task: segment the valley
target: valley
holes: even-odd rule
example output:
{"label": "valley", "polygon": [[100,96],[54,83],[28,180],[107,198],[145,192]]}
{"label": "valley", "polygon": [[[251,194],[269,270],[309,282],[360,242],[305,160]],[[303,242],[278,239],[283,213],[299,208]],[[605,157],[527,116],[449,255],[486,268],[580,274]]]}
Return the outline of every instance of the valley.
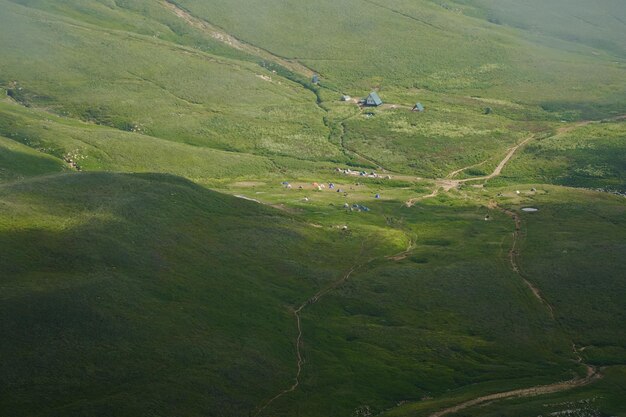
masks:
{"label": "valley", "polygon": [[[611,0],[601,0],[598,5],[496,1],[342,1],[138,0],[0,0],[0,329],[1,416],[348,416],[626,416],[626,282],[622,273],[626,265],[626,55],[619,40],[626,35],[626,8]],[[383,101],[379,107],[358,103],[374,90]]]}

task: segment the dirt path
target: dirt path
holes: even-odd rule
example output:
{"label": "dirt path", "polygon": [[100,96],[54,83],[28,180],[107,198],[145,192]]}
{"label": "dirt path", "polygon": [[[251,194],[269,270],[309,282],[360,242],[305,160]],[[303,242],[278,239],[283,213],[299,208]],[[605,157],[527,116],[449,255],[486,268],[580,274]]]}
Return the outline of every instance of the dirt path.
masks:
{"label": "dirt path", "polygon": [[446,179],[451,179],[460,173],[471,168],[477,167],[483,165],[489,161],[489,159],[488,159],[484,161],[473,165],[461,168],[454,171],[453,171],[446,176]]}
{"label": "dirt path", "polygon": [[[439,411],[431,414],[430,417],[441,417],[445,415],[457,412],[467,408],[499,400],[510,398],[530,397],[559,392],[568,390],[586,385],[600,378],[601,375],[596,368],[588,364],[584,364],[587,370],[585,377],[579,378],[574,378],[568,381],[502,392],[479,397]],[[515,224],[514,237],[512,245],[508,256],[511,268],[523,281],[530,289],[538,300],[547,307],[552,318],[554,319],[554,312],[552,307],[543,297],[540,291],[530,282],[523,275],[520,269],[518,260],[519,252],[518,246],[521,233],[521,217],[516,213],[498,206],[496,202],[490,202],[490,208],[499,210],[513,219]],[[572,343],[572,348],[577,362],[583,365],[583,361],[578,349]]]}
{"label": "dirt path", "polygon": [[513,241],[510,249],[508,253],[508,258],[512,271],[516,273],[530,290],[533,294],[548,310],[552,319],[555,319],[553,307],[551,306],[543,296],[539,289],[526,278],[520,268],[518,260],[519,254],[519,250],[518,248],[521,237],[522,229],[522,222],[519,214],[501,207],[494,202],[491,202],[489,207],[500,211],[514,220],[515,227],[513,234]]}
{"label": "dirt path", "polygon": [[448,414],[457,412],[470,407],[508,398],[530,397],[564,391],[579,387],[584,386],[600,378],[601,376],[594,367],[587,365],[587,375],[582,378],[575,378],[571,380],[547,385],[544,385],[521,389],[492,394],[476,398],[431,414],[430,417],[441,417]]}
{"label": "dirt path", "polygon": [[407,207],[411,207],[416,203],[423,200],[436,197],[438,195],[441,188],[440,189],[439,184],[430,194],[422,196],[409,199],[405,204]]}
{"label": "dirt path", "polygon": [[[564,391],[589,384],[602,377],[595,367],[584,363],[578,349],[573,344],[572,347],[577,362],[584,365],[587,370],[585,377],[579,378],[574,378],[568,381],[496,393],[483,396],[463,402],[454,406],[433,413],[428,417],[441,417],[451,413],[455,413],[467,408],[509,398],[531,397]],[[522,226],[522,222],[519,214],[504,208],[498,206],[496,202],[490,202],[489,208],[498,210],[502,212],[513,219],[515,226],[513,234],[513,242],[508,253],[508,257],[511,269],[519,276],[532,292],[537,299],[547,308],[552,318],[554,319],[554,312],[552,307],[543,297],[539,289],[532,284],[523,274],[519,265],[519,241],[521,237]]]}
{"label": "dirt path", "polygon": [[352,119],[361,115],[360,111],[346,118],[339,122],[339,126],[341,130],[339,145],[342,150],[344,154],[351,153],[355,155],[359,158],[368,163],[374,165],[376,169],[386,173],[390,172],[378,162],[373,160],[362,154],[352,149],[347,147],[345,143],[346,129],[346,122]]}
{"label": "dirt path", "polygon": [[472,181],[487,181],[500,175],[503,169],[515,153],[520,148],[533,139],[535,136],[531,135],[518,144],[510,148],[505,156],[494,170],[493,172],[486,176],[469,178],[457,180],[451,178],[463,171],[472,167],[484,164],[486,161],[470,166],[453,171],[444,178],[435,180],[436,187],[431,194],[426,195],[409,199],[405,204],[408,207],[412,207],[416,202],[435,197],[439,194],[440,190],[447,192],[453,188],[457,188],[461,184]]}
{"label": "dirt path", "polygon": [[481,177],[477,177],[458,180],[457,179],[458,183],[463,183],[471,181],[484,181],[489,180],[500,175],[503,169],[515,153],[520,148],[533,139],[536,136],[532,135],[525,139],[520,143],[512,147],[501,162],[498,165],[491,174]]}
{"label": "dirt path", "polygon": [[[260,415],[266,409],[275,401],[287,394],[294,391],[299,387],[300,381],[300,377],[305,361],[302,353],[303,341],[303,334],[301,320],[301,312],[308,306],[316,303],[324,296],[346,282],[356,270],[372,262],[375,258],[361,263],[357,260],[351,267],[342,277],[316,293],[295,309],[292,312],[296,320],[297,329],[298,333],[296,339],[296,349],[297,369],[294,383],[288,388],[280,392],[268,400],[261,406],[257,410],[254,414],[255,417]],[[362,257],[365,246],[362,245],[358,258]]]}
{"label": "dirt path", "polygon": [[[296,390],[300,384],[300,378],[305,362],[302,352],[303,342],[303,333],[301,319],[301,313],[309,306],[319,301],[323,297],[348,281],[354,272],[380,258],[377,257],[371,258],[367,260],[359,262],[359,258],[363,257],[365,248],[365,244],[363,244],[355,262],[343,276],[326,287],[320,290],[295,309],[292,312],[296,320],[297,333],[296,342],[296,357],[297,369],[294,383],[288,388],[280,392],[265,402],[262,406],[258,407],[256,411],[253,415],[257,417],[274,402],[285,395]],[[393,260],[397,260],[407,256],[413,246],[413,241],[410,241],[406,250],[394,255],[387,256],[386,259]]]}
{"label": "dirt path", "polygon": [[[430,415],[430,417],[438,417],[457,412],[470,407],[508,398],[529,397],[558,392],[586,385],[601,377],[596,368],[586,364],[587,375],[582,378],[575,378],[569,381],[514,390],[482,396],[439,411]],[[508,257],[511,269],[518,275],[533,294],[548,310],[551,317],[555,319],[553,307],[545,299],[539,289],[526,278],[521,270],[519,263],[519,245],[522,234],[522,222],[519,214],[501,207],[494,202],[490,202],[489,207],[500,211],[510,217],[514,222],[513,242],[508,253]],[[481,177],[456,180],[450,179],[470,166],[454,171],[447,176],[445,180],[437,180],[437,187],[431,194],[406,201],[409,207],[417,201],[436,196],[441,189],[448,190],[468,181],[486,181],[499,175],[517,150],[535,137],[531,136],[509,150],[506,155],[491,174]],[[572,127],[565,128],[558,131],[558,134],[564,133],[574,128],[586,125],[589,122],[581,122]],[[582,364],[582,358],[577,350],[573,347],[578,362]]]}
{"label": "dirt path", "polygon": [[297,61],[278,56],[266,50],[245,42],[229,34],[222,29],[204,20],[197,18],[185,10],[167,0],[162,0],[161,3],[164,7],[193,27],[202,31],[210,36],[214,39],[236,49],[275,63],[280,65],[294,72],[305,76],[308,78],[313,77],[314,71]]}

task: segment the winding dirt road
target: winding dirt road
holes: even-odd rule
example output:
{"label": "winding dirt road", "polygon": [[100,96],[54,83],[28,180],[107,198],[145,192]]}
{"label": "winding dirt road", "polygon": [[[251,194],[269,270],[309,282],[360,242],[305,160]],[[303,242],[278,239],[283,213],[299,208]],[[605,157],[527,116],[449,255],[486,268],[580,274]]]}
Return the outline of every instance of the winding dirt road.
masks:
{"label": "winding dirt road", "polygon": [[[479,397],[433,413],[428,417],[440,417],[463,410],[467,408],[509,398],[531,397],[564,391],[589,384],[602,377],[595,367],[584,363],[576,347],[572,343],[572,348],[578,363],[583,364],[587,370],[585,377],[579,378],[574,378],[568,381],[514,390],[491,394]],[[545,299],[540,292],[521,272],[518,260],[519,252],[518,246],[521,235],[522,226],[522,222],[519,214],[499,206],[494,202],[490,202],[489,206],[490,208],[499,210],[514,220],[515,228],[513,234],[513,242],[509,251],[508,257],[512,271],[516,273],[529,288],[537,299],[547,308],[552,319],[555,320],[553,308]]]}
{"label": "winding dirt road", "polygon": [[[258,407],[253,416],[257,417],[273,403],[273,402],[287,394],[296,390],[300,384],[300,377],[305,361],[302,353],[303,339],[303,333],[301,319],[301,313],[306,307],[316,303],[323,297],[348,281],[354,272],[380,258],[377,257],[372,258],[359,262],[358,259],[363,257],[365,248],[363,243],[356,261],[346,273],[342,277],[316,293],[304,302],[297,308],[291,311],[295,317],[298,333],[296,339],[296,349],[297,369],[294,383],[288,388],[280,392]],[[397,254],[385,257],[387,259],[397,260],[401,257],[404,257],[412,249],[413,243],[411,240],[408,245],[407,249]]]}
{"label": "winding dirt road", "polygon": [[[471,181],[484,181],[489,180],[495,177],[500,175],[503,169],[518,149],[522,147],[530,141],[536,137],[531,135],[518,144],[509,149],[509,151],[504,158],[498,165],[491,174],[481,177],[476,177],[457,180],[459,183],[463,183]],[[467,169],[472,167],[468,167]]]}
{"label": "winding dirt road", "polygon": [[435,180],[436,187],[431,194],[426,195],[409,199],[405,204],[408,207],[412,207],[416,202],[435,197],[439,194],[440,190],[446,191],[446,192],[464,183],[475,181],[486,181],[494,178],[500,175],[502,171],[509,161],[518,150],[530,141],[536,137],[531,135],[518,144],[510,148],[504,158],[500,162],[493,172],[488,175],[480,177],[475,177],[456,180],[452,178],[461,172],[470,168],[484,164],[486,161],[453,171],[444,178]]}
{"label": "winding dirt road", "polygon": [[587,365],[587,375],[582,378],[575,378],[571,380],[547,385],[538,386],[527,388],[492,394],[476,398],[442,410],[429,415],[431,417],[441,417],[445,415],[457,412],[467,408],[499,400],[510,398],[530,397],[535,396],[559,392],[587,385],[601,377],[596,368]]}
{"label": "winding dirt road", "polygon": [[[438,417],[457,412],[470,407],[508,398],[529,397],[559,392],[586,385],[602,377],[595,367],[585,364],[588,373],[582,378],[574,378],[568,381],[514,390],[482,396],[433,413],[429,417]],[[539,289],[535,286],[523,275],[519,263],[519,243],[522,233],[522,220],[518,213],[501,207],[495,202],[490,202],[489,208],[499,210],[514,220],[513,241],[508,256],[511,270],[516,273],[539,301],[547,308],[551,318],[555,319],[553,308],[543,296]],[[515,152],[534,138],[534,136],[529,136],[519,144],[511,148],[492,173],[486,176],[456,180],[450,179],[462,171],[477,165],[475,165],[451,172],[445,179],[436,181],[437,187],[431,194],[409,200],[406,205],[410,207],[416,202],[428,198],[435,197],[441,189],[447,191],[463,183],[474,181],[486,181],[500,175],[505,166],[513,156]],[[579,363],[584,363],[574,345],[573,349]],[[566,133],[570,127],[559,130],[557,134]],[[585,126],[589,122],[581,122],[573,127]]]}

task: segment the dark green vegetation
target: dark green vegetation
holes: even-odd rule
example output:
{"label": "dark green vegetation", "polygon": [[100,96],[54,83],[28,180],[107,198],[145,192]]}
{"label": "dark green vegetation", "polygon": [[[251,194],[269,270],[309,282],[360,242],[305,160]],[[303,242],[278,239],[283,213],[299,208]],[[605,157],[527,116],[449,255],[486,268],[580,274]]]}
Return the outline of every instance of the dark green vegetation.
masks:
{"label": "dark green vegetation", "polygon": [[[211,192],[178,178],[158,175],[66,174],[1,187],[2,301],[2,355],[13,359],[2,363],[2,408],[14,415],[135,415],[144,413],[198,415],[244,415],[262,399],[280,388],[292,373],[292,318],[283,305],[295,304],[305,294],[336,277],[353,259],[338,257],[359,247],[356,239],[325,233],[257,204]],[[343,247],[335,256],[325,250],[323,260],[316,255],[315,247]]]}
{"label": "dark green vegetation", "polygon": [[[626,50],[626,8],[618,1],[531,1],[323,0],[316,2],[265,0],[0,0],[0,416],[370,416],[423,416],[490,394],[582,378],[592,368],[602,377],[552,394],[503,400],[461,410],[455,415],[478,416],[600,415],[626,416],[626,280],[626,204],[622,194],[626,192]],[[374,110],[339,101],[342,92],[359,98],[376,88],[386,104]],[[338,166],[385,173],[379,178],[349,176],[334,170]],[[527,139],[525,145],[501,163],[511,148]],[[424,103],[425,113],[409,111],[416,102]],[[301,344],[294,310],[300,306]],[[368,207],[369,211],[346,210],[345,204]],[[310,84],[312,72],[320,73],[320,85]],[[318,190],[312,182],[337,186]],[[297,354],[305,361],[297,375]]]}

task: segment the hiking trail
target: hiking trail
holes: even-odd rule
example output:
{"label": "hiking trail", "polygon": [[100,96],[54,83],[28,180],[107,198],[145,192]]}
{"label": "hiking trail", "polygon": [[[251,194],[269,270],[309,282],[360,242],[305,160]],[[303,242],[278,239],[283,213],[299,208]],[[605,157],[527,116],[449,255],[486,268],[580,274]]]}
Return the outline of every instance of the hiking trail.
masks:
{"label": "hiking trail", "polygon": [[493,172],[485,176],[460,179],[456,180],[452,178],[459,173],[470,168],[484,164],[486,161],[459,169],[453,171],[444,178],[435,180],[436,187],[431,194],[410,199],[404,204],[408,207],[412,207],[416,202],[437,196],[442,188],[446,192],[463,184],[472,181],[486,181],[494,178],[500,175],[502,171],[509,161],[518,150],[530,141],[536,137],[532,135],[526,138],[521,142],[510,148],[505,156],[496,167]]}
{"label": "hiking trail", "polygon": [[233,48],[272,62],[276,63],[289,70],[307,77],[308,78],[312,77],[315,72],[298,61],[276,55],[265,49],[250,44],[231,35],[221,28],[204,20],[194,16],[188,11],[168,0],[162,0],[161,3],[164,7],[193,27],[207,34],[216,40]]}
{"label": "hiking trail", "polygon": [[587,369],[587,373],[585,377],[579,378],[574,378],[568,381],[514,390],[482,396],[436,412],[429,415],[429,417],[441,417],[448,414],[457,412],[470,407],[492,402],[498,400],[511,398],[530,397],[564,391],[587,385],[601,377],[596,368],[586,364]]}
{"label": "hiking trail", "polygon": [[357,259],[347,272],[341,276],[341,278],[333,282],[329,285],[317,292],[292,311],[295,318],[298,333],[296,339],[296,349],[297,369],[294,383],[288,388],[280,392],[268,400],[261,406],[257,410],[253,415],[258,416],[275,401],[285,395],[296,390],[300,384],[300,377],[305,361],[302,353],[303,341],[303,335],[301,319],[301,312],[308,306],[316,303],[324,296],[346,282],[356,270],[373,261],[375,258],[359,263],[358,259],[362,257],[365,246],[362,245]]}
{"label": "hiking trail", "polygon": [[518,247],[522,232],[522,222],[519,214],[499,206],[496,202],[490,202],[489,208],[496,209],[510,217],[514,222],[515,226],[513,234],[513,241],[510,249],[508,252],[508,258],[510,265],[512,271],[518,275],[533,294],[548,310],[552,319],[555,319],[553,307],[551,306],[543,296],[539,289],[526,278],[522,272],[518,260],[520,252]]}

